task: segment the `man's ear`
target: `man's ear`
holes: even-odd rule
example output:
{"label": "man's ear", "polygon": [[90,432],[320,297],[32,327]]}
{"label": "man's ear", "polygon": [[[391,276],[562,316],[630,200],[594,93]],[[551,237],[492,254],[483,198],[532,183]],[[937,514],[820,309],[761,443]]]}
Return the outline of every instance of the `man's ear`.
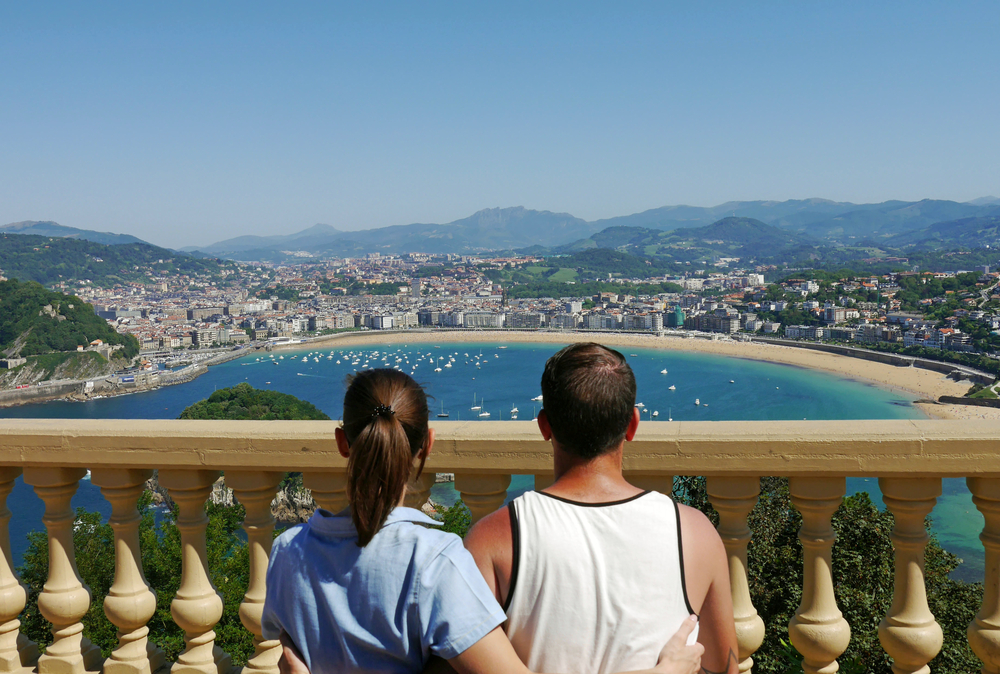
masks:
{"label": "man's ear", "polygon": [[335,437],[339,452],[343,458],[349,458],[350,453],[350,449],[345,431],[342,427],[335,428]]}
{"label": "man's ear", "polygon": [[539,411],[537,418],[537,424],[542,436],[545,441],[549,441],[552,437],[552,432],[545,410],[543,409]]}
{"label": "man's ear", "polygon": [[632,441],[637,431],[641,417],[640,410],[634,406],[632,416],[627,427],[625,437],[626,441]]}

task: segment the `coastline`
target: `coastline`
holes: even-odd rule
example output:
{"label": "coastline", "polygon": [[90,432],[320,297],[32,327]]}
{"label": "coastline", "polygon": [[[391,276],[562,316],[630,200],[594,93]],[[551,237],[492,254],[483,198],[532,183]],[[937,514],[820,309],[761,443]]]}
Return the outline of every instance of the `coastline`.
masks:
{"label": "coastline", "polygon": [[971,385],[967,382],[957,382],[940,373],[913,367],[904,367],[807,349],[755,341],[746,342],[729,339],[712,339],[620,333],[469,331],[451,331],[418,331],[352,332],[315,338],[304,343],[277,346],[274,350],[289,351],[309,350],[319,345],[323,347],[410,343],[465,343],[474,342],[567,344],[573,342],[596,341],[609,346],[676,350],[784,364],[833,373],[839,376],[891,390],[900,391],[919,398],[915,405],[930,418],[945,419],[1000,419],[1000,409],[937,403],[940,396],[963,396]]}
{"label": "coastline", "polygon": [[[332,348],[379,344],[492,342],[497,343],[539,343],[566,344],[572,342],[595,341],[618,348],[666,349],[776,363],[831,373],[841,377],[914,396],[918,400],[913,404],[931,419],[1000,419],[1000,408],[938,403],[940,396],[962,397],[971,385],[966,381],[957,382],[938,372],[910,366],[906,367],[810,349],[758,341],[744,341],[725,338],[702,338],[675,336],[661,336],[647,333],[515,331],[477,330],[449,330],[437,331],[416,329],[404,331],[377,331],[347,332],[310,338],[305,341],[275,345],[272,351],[305,351],[317,348]],[[262,346],[255,348],[222,353],[200,362],[192,376],[159,382],[156,387],[184,383],[207,371],[207,367],[264,350]],[[80,399],[79,394],[56,395],[42,399],[0,401],[1,407],[60,399]],[[144,388],[131,388],[105,392],[106,396],[141,392]]]}

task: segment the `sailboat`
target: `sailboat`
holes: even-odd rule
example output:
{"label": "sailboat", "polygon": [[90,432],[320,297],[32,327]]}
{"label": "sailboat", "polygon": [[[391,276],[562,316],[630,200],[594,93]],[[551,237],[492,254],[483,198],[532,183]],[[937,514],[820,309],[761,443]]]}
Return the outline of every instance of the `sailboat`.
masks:
{"label": "sailboat", "polygon": [[486,418],[490,417],[490,413],[484,409],[484,410],[480,412],[478,416],[481,418]]}
{"label": "sailboat", "polygon": [[442,400],[442,404],[441,411],[437,416],[439,418],[448,418],[449,414],[444,411],[444,405]]}
{"label": "sailboat", "polygon": [[481,405],[477,405],[475,401],[476,396],[474,392],[474,404],[470,409],[474,411],[478,411],[481,409]]}

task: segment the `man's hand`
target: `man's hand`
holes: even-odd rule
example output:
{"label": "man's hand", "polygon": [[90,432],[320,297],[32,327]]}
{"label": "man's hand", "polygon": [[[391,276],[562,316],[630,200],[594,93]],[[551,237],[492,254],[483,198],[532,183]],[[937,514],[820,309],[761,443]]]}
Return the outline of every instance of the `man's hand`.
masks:
{"label": "man's hand", "polygon": [[310,671],[303,660],[301,655],[289,636],[283,631],[280,636],[280,640],[282,647],[282,653],[278,665],[280,674],[310,674]]}
{"label": "man's hand", "polygon": [[684,621],[679,629],[670,639],[661,651],[660,656],[654,671],[664,674],[699,674],[701,663],[701,657],[704,652],[704,646],[699,643],[687,646],[687,639],[697,625],[697,616],[692,616]]}

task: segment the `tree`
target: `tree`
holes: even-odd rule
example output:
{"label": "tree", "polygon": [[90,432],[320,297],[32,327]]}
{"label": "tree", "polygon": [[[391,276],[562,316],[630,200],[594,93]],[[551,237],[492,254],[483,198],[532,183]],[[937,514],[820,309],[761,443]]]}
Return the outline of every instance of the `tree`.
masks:
{"label": "tree", "polygon": [[[831,520],[838,537],[832,554],[836,600],[852,630],[850,646],[840,659],[841,665],[871,674],[890,674],[890,660],[880,646],[877,633],[878,625],[891,606],[893,589],[893,548],[890,536],[894,520],[890,511],[880,511],[864,492],[846,498]],[[787,478],[764,477],[761,481],[761,498],[747,520],[752,536],[748,550],[748,577],[752,602],[765,624],[765,641],[754,656],[754,671],[763,674],[792,674],[803,670],[794,668],[794,650],[788,646],[787,625],[801,601],[803,570],[803,551],[797,535],[802,519],[791,503]],[[947,576],[962,561],[942,548],[932,533],[925,556],[925,572],[929,607],[944,630],[945,644],[940,654],[930,664],[932,671],[942,674],[969,674],[982,666],[968,645],[965,631],[982,602],[983,585],[952,580]],[[706,513],[717,524],[718,517],[708,500],[705,477],[680,477],[675,486],[675,498]]]}
{"label": "tree", "polygon": [[[246,512],[241,504],[223,505],[209,501],[206,505],[208,520],[206,536],[209,577],[223,598],[224,608],[222,617],[215,628],[217,644],[232,656],[234,665],[241,666],[253,653],[252,635],[241,625],[238,610],[249,583],[248,547],[239,532]],[[169,661],[174,661],[184,648],[183,633],[170,616],[170,605],[181,583],[181,542],[175,506],[168,510],[152,508],[153,494],[147,490],[138,501],[140,549],[144,571],[157,600],[156,612],[149,622],[149,639],[163,649]],[[103,602],[113,581],[115,559],[113,531],[99,513],[78,509],[75,514],[73,533],[77,565],[81,578],[91,591],[91,606],[83,619],[84,633],[107,657],[117,645],[117,630],[104,615]],[[179,418],[192,419],[330,419],[309,403],[279,392],[255,389],[243,382],[235,387],[217,390],[208,398],[185,409]],[[44,532],[29,532],[29,546],[18,572],[28,589],[28,600],[21,618],[23,631],[43,648],[51,642],[50,627],[38,611],[37,601],[48,576],[48,541]],[[301,488],[301,473],[287,473],[281,487],[287,489]]]}

